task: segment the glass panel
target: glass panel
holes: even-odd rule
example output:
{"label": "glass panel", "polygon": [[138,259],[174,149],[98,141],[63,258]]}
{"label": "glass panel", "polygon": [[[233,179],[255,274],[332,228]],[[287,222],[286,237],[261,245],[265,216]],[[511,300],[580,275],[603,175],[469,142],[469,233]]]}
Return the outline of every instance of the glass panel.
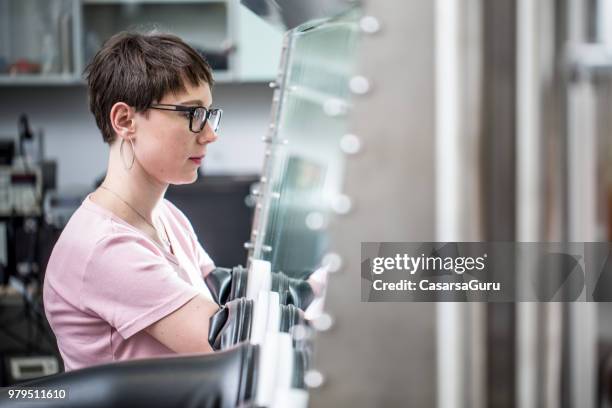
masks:
{"label": "glass panel", "polygon": [[304,278],[321,266],[321,260],[327,249],[326,226],[329,222],[332,204],[338,201],[344,164],[344,158],[340,148],[340,139],[346,133],[349,96],[348,83],[353,70],[354,57],[358,36],[357,19],[359,14],[356,9],[335,19],[299,27],[292,31],[286,81],[282,96],[277,126],[277,140],[273,143],[272,168],[269,176],[273,193],[271,198],[264,242],[269,248],[263,252],[263,258],[272,262],[272,271],[279,271],[296,278]]}
{"label": "glass panel", "polygon": [[45,75],[72,74],[74,69],[73,64],[73,46],[72,42],[74,18],[73,13],[73,2],[69,0],[0,0],[0,75]]}

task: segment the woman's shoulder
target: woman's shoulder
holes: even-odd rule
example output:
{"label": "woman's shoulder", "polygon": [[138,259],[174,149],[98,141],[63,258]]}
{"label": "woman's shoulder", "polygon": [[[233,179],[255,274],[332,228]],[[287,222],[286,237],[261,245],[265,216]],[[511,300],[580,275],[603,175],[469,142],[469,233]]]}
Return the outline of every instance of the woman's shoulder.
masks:
{"label": "woman's shoulder", "polygon": [[98,247],[124,243],[130,243],[140,245],[151,246],[152,244],[143,234],[134,227],[121,219],[108,210],[98,205],[91,200],[85,199],[82,204],[75,212],[72,216],[62,232],[58,241],[55,249],[59,251],[63,250],[73,254],[78,253],[84,255],[89,255]]}
{"label": "woman's shoulder", "polygon": [[102,276],[115,277],[125,272],[126,265],[131,265],[129,270],[141,269],[148,270],[154,265],[160,270],[168,263],[165,254],[155,243],[134,227],[109,212],[90,203],[84,202],[74,213],[62,232],[52,251],[45,273],[45,286],[48,293],[55,291],[67,299],[79,299],[84,284],[97,286]]}
{"label": "woman's shoulder", "polygon": [[[54,246],[46,267],[45,280],[47,286],[52,286],[59,292],[65,293],[67,289],[60,284],[68,279],[77,282],[81,282],[91,263],[104,264],[110,267],[121,259],[129,258],[143,253],[151,255],[159,256],[153,243],[148,242],[140,236],[137,231],[133,231],[116,221],[113,217],[85,204],[80,206],[74,213],[64,228]],[[74,286],[73,291],[78,292],[78,286]]]}

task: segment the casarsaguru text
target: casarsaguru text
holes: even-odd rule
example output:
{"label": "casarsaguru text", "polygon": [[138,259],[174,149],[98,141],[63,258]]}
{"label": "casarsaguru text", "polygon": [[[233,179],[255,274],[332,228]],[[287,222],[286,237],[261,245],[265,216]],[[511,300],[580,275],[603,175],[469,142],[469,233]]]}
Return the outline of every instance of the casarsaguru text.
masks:
{"label": "casarsaguru text", "polygon": [[428,291],[497,291],[501,290],[501,284],[498,282],[481,282],[477,279],[473,279],[467,282],[434,282],[424,279],[417,282],[405,279],[394,282],[385,282],[379,279],[372,282],[373,289],[377,291],[413,291],[417,290]]}

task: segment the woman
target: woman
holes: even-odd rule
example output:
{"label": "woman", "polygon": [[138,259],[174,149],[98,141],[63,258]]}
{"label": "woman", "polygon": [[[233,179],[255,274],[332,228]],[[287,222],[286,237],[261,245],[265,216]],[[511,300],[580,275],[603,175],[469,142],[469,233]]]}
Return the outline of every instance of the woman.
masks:
{"label": "woman", "polygon": [[208,340],[209,318],[219,309],[202,278],[215,267],[213,262],[200,245],[187,218],[164,197],[168,185],[194,182],[209,144],[216,140],[221,111],[212,108],[211,86],[213,81],[210,67],[197,52],[175,36],[154,33],[144,34],[123,32],[108,40],[86,69],[90,107],[105,142],[109,144],[108,168],[103,184],[87,197],[68,223],[55,246],[47,267],[44,285],[44,301],[46,316],[56,336],[66,371],[106,362],[176,353],[212,352]]}

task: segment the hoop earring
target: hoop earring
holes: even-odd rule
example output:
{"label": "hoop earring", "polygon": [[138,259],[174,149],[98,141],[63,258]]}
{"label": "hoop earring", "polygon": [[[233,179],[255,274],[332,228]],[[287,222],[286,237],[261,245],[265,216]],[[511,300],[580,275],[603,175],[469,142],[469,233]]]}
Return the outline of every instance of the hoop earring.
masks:
{"label": "hoop earring", "polygon": [[132,151],[132,157],[129,167],[125,162],[123,152],[123,147],[125,139],[123,137],[120,144],[120,153],[121,159],[125,169],[129,171],[133,166],[135,159],[135,153],[134,146],[133,142],[131,138],[129,139]]}

